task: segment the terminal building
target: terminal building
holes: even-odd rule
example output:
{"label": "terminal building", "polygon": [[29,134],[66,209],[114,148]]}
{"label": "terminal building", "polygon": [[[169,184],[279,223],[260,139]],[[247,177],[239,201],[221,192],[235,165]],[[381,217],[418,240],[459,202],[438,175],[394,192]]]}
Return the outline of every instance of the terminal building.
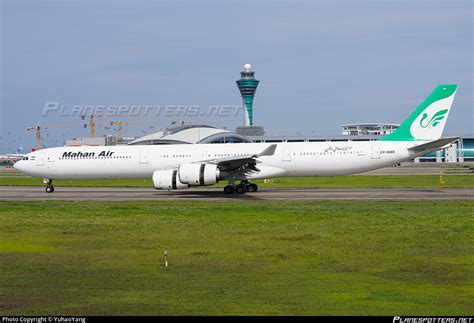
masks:
{"label": "terminal building", "polygon": [[[373,141],[385,135],[350,135],[328,136],[267,136],[263,135],[245,136],[229,131],[205,125],[186,125],[172,128],[142,137],[128,143],[130,145],[152,145],[175,144],[209,144],[232,143],[250,143],[254,142],[259,143],[300,142],[333,142],[356,141]],[[452,144],[450,148],[445,149],[430,153],[424,156],[418,158],[413,162],[474,162],[474,135],[460,135],[458,140]]]}
{"label": "terminal building", "polygon": [[414,162],[474,162],[474,135],[458,135],[460,138],[449,147],[449,148],[436,151],[425,155],[419,158]]}
{"label": "terminal building", "polygon": [[[460,139],[453,143],[450,148],[439,150],[415,159],[414,162],[474,162],[474,135],[455,135],[452,137],[460,137]],[[341,125],[341,132],[343,136],[363,136],[370,140],[374,140],[378,138],[389,134],[396,130],[399,126],[398,124],[374,123],[358,123],[354,124]]]}
{"label": "terminal building", "polygon": [[230,131],[206,125],[183,125],[174,127],[140,137],[128,137],[118,138],[114,136],[108,136],[93,138],[76,138],[65,141],[65,146],[104,146],[127,145],[156,145],[179,144],[206,144],[229,143],[249,143],[253,141],[250,138]]}
{"label": "terminal building", "polygon": [[183,125],[141,137],[128,143],[128,145],[155,145],[178,144],[209,144],[232,143],[250,143],[253,141],[247,137],[238,134],[227,130],[221,129],[206,125]]}
{"label": "terminal building", "polygon": [[342,130],[342,135],[387,135],[391,133],[396,130],[399,126],[399,124],[372,123],[359,123],[357,124],[347,124],[341,126]]}

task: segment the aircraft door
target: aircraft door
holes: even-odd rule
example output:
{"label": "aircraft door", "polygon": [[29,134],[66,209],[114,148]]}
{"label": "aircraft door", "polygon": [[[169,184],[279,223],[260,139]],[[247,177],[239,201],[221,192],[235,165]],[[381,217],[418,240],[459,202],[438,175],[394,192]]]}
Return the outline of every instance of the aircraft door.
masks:
{"label": "aircraft door", "polygon": [[291,161],[291,148],[284,148],[283,150],[282,161]]}
{"label": "aircraft door", "polygon": [[372,145],[371,148],[371,158],[374,159],[380,159],[380,147],[377,145]]}
{"label": "aircraft door", "polygon": [[141,150],[140,153],[139,160],[139,164],[148,164],[148,151],[146,150]]}
{"label": "aircraft door", "polygon": [[39,153],[36,160],[36,165],[39,166],[44,166],[44,153]]}

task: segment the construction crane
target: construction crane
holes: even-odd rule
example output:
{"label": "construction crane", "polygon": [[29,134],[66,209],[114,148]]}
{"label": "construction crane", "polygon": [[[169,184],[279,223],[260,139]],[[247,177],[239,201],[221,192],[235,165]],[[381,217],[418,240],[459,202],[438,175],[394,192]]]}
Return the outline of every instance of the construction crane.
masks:
{"label": "construction crane", "polygon": [[126,116],[128,117],[133,116],[137,116],[137,114],[92,114],[88,115],[82,115],[80,119],[84,120],[89,117],[89,121],[88,124],[84,124],[83,127],[85,128],[89,127],[90,131],[90,137],[93,138],[95,137],[95,126],[105,125],[103,124],[105,123],[97,123],[93,120],[96,118],[113,117],[121,117]]}
{"label": "construction crane", "polygon": [[118,138],[122,138],[123,136],[123,127],[124,125],[133,124],[139,124],[144,123],[161,121],[161,119],[154,119],[150,118],[152,119],[135,120],[125,121],[111,121],[109,124],[112,126],[117,126],[116,137]]}
{"label": "construction crane", "polygon": [[113,121],[101,123],[95,123],[94,127],[95,126],[101,126],[108,127],[115,126],[116,128],[116,137],[118,138],[122,138],[123,136],[123,126],[130,124],[139,124],[151,122],[156,122],[161,121],[161,119],[155,118],[151,118],[147,119],[138,120],[122,121]]}
{"label": "construction crane", "polygon": [[41,147],[41,130],[44,129],[42,130],[57,128],[66,128],[77,127],[77,125],[36,125],[38,126],[27,127],[26,130],[28,131],[35,130],[36,134],[36,142],[35,149],[40,149]]}

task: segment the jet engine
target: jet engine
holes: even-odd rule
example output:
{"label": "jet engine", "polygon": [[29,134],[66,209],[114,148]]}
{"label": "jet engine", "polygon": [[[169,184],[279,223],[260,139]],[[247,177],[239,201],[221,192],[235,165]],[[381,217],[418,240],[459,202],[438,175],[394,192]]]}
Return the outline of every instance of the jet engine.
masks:
{"label": "jet engine", "polygon": [[178,172],[178,176],[181,183],[187,184],[191,186],[195,186],[212,185],[218,182],[220,176],[220,172],[216,164],[202,164],[183,164],[179,166]]}
{"label": "jet engine", "polygon": [[179,179],[178,174],[178,169],[167,169],[163,170],[158,170],[154,172],[152,178],[155,189],[168,190],[186,189],[190,185],[182,183]]}

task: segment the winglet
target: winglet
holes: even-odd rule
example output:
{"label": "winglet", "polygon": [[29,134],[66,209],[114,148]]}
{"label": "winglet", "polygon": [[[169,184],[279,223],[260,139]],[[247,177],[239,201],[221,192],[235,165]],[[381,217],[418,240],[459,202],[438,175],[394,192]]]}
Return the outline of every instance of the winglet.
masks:
{"label": "winglet", "polygon": [[258,157],[265,156],[270,156],[274,155],[276,148],[277,148],[277,144],[272,144],[256,156]]}

